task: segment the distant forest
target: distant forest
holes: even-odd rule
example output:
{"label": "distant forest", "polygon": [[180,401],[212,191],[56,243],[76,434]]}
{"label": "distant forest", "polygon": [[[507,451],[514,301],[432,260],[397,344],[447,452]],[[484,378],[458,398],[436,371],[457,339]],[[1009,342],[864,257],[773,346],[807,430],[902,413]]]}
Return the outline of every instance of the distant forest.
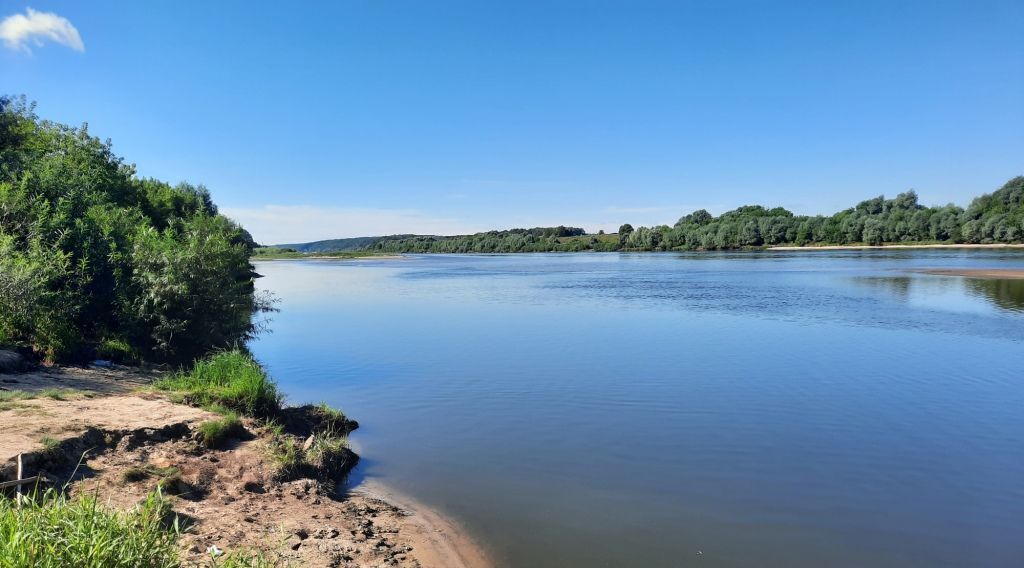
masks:
{"label": "distant forest", "polygon": [[634,227],[624,223],[616,234],[586,234],[583,229],[568,227],[515,229],[456,236],[410,236],[382,237],[369,244],[365,249],[386,253],[508,253],[521,252],[727,250],[783,245],[809,246],[862,244],[873,245],[908,243],[1020,243],[1024,237],[1024,176],[1017,176],[993,193],[979,196],[965,209],[951,204],[937,207],[923,207],[912,189],[889,200],[880,195],[830,216],[800,216],[780,207],[770,209],[757,205],[743,206],[716,217],[703,209],[683,216],[672,226]]}

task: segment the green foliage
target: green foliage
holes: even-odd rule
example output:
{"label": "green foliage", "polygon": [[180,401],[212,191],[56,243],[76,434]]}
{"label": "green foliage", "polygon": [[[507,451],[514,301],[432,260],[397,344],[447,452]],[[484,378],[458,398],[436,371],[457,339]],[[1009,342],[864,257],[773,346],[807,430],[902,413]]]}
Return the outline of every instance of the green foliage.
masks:
{"label": "green foliage", "polygon": [[189,361],[213,348],[226,347],[245,340],[257,331],[250,315],[270,306],[254,294],[254,273],[247,259],[254,245],[248,233],[218,213],[206,188],[184,184],[173,186],[156,180],[136,178],[134,168],[113,154],[110,144],[90,135],[87,126],[76,128],[39,119],[25,99],[0,98],[0,263],[0,343],[31,346],[50,360],[79,360],[96,356],[98,350],[125,360]]}
{"label": "green foliage", "polygon": [[306,255],[292,248],[261,247],[253,250],[252,258],[258,260],[265,259],[304,258]]}
{"label": "green foliage", "polygon": [[275,385],[259,364],[248,355],[238,350],[218,353],[195,363],[191,370],[178,373],[158,381],[154,385],[157,389],[182,393],[184,401],[197,406],[221,406],[248,416],[271,417],[280,410],[281,398]]}
{"label": "green foliage", "polygon": [[[288,434],[282,424],[274,420],[267,420],[264,424],[267,429],[267,449],[276,469],[275,475],[280,479],[292,479],[305,476],[331,480],[346,473],[355,463],[358,458],[348,447],[348,433],[358,425],[348,419],[344,413],[323,403],[311,406],[305,406],[297,409],[303,417],[300,421],[310,429],[300,426]],[[294,421],[297,417],[292,415],[292,426],[296,426]]]}
{"label": "green foliage", "polygon": [[168,526],[165,521],[170,508],[159,493],[152,494],[136,508],[126,512],[113,512],[102,507],[94,496],[84,495],[76,500],[51,491],[35,499],[24,499],[19,508],[14,500],[0,499],[0,566],[7,568],[54,568],[72,566],[86,568],[131,568],[142,566],[154,568],[179,566],[177,551],[177,521]]}
{"label": "green foliage", "polygon": [[[131,510],[120,512],[103,507],[94,495],[86,495],[76,498],[51,490],[37,496],[18,500],[0,498],[0,566],[7,568],[137,568],[177,568],[181,566],[178,541],[181,531],[177,519],[160,490],[149,494],[145,500]],[[236,549],[218,557],[212,557],[201,565],[213,568],[266,568],[282,565],[264,553]],[[135,467],[136,481],[156,473]]]}
{"label": "green foliage", "polygon": [[218,449],[223,447],[228,440],[244,434],[245,430],[240,420],[236,414],[231,413],[221,418],[202,423],[199,427],[199,438],[205,447]]}
{"label": "green foliage", "polygon": [[485,253],[508,252],[544,252],[586,250],[593,247],[589,239],[577,241],[571,237],[583,237],[586,233],[582,228],[559,226],[527,229],[513,229],[505,231],[493,231],[471,235],[443,237],[435,236],[419,236],[396,238],[391,237],[379,239],[368,250],[391,253]]}
{"label": "green foliage", "polygon": [[96,357],[100,359],[108,360],[124,364],[134,364],[140,362],[141,358],[137,350],[126,341],[122,339],[105,339],[96,347]]}
{"label": "green foliage", "polygon": [[346,431],[325,427],[313,432],[312,444],[304,448],[305,441],[292,435],[278,433],[271,435],[267,446],[271,458],[275,465],[276,470],[275,474],[278,479],[287,480],[306,476],[324,479],[331,479],[348,471],[357,458],[349,449]]}
{"label": "green foliage", "polygon": [[290,244],[280,244],[270,248],[275,248],[289,250],[294,250],[300,253],[309,254],[316,254],[334,252],[348,252],[361,250],[369,248],[376,242],[383,238],[391,239],[411,237],[415,235],[397,235],[390,237],[361,237],[325,240],[304,243]]}
{"label": "green foliage", "polygon": [[428,236],[380,238],[368,249],[394,253],[503,253],[595,250],[612,251],[726,250],[781,245],[865,244],[876,245],[891,243],[1020,243],[1024,238],[1024,175],[1012,179],[996,192],[979,197],[965,210],[953,205],[926,207],[919,204],[917,194],[911,190],[888,200],[881,196],[863,201],[854,207],[829,216],[799,216],[781,207],[743,206],[716,217],[702,209],[681,217],[673,226],[635,227],[629,224],[621,225],[616,239],[605,239],[606,235],[585,235],[581,232],[563,236],[549,229],[517,229],[448,237]]}
{"label": "green foliage", "polygon": [[292,479],[301,475],[305,465],[305,453],[302,448],[302,442],[294,437],[282,434],[273,436],[268,444],[269,454],[275,466],[277,479]]}

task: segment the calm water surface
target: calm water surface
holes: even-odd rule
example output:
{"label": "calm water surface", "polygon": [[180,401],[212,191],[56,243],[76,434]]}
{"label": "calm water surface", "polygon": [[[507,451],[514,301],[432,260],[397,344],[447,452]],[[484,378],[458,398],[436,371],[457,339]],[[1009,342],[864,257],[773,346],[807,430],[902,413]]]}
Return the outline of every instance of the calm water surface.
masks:
{"label": "calm water surface", "polygon": [[1023,566],[1024,548],[1024,281],[986,281],[912,273],[913,268],[978,267],[1024,268],[1024,253],[922,250],[782,253],[415,256],[403,260],[259,262],[260,286],[279,295],[281,311],[253,349],[295,402],[325,400],[362,422],[352,441],[364,459],[353,481],[375,478],[453,516],[489,549],[502,567],[646,566]]}

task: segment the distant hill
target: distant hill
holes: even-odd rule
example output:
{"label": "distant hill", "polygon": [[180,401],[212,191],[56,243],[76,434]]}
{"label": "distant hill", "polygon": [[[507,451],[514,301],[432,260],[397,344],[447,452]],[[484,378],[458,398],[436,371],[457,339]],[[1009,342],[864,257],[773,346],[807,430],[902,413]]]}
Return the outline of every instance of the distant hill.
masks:
{"label": "distant hill", "polygon": [[382,240],[403,239],[414,237],[417,235],[405,234],[404,235],[360,237],[324,240],[304,243],[270,245],[274,248],[287,249],[293,249],[302,253],[318,253],[341,252],[361,250],[368,248]]}

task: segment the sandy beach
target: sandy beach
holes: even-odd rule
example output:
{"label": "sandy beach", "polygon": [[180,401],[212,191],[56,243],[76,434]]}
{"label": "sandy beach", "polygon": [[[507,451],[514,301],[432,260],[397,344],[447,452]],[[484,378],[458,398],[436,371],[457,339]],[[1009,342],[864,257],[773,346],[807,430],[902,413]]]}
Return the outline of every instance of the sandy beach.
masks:
{"label": "sandy beach", "polygon": [[804,251],[827,250],[869,250],[892,249],[1024,249],[1024,244],[1008,244],[995,243],[991,244],[915,244],[903,245],[899,244],[881,245],[836,245],[814,246],[778,246],[768,247],[764,250],[775,251]]}

